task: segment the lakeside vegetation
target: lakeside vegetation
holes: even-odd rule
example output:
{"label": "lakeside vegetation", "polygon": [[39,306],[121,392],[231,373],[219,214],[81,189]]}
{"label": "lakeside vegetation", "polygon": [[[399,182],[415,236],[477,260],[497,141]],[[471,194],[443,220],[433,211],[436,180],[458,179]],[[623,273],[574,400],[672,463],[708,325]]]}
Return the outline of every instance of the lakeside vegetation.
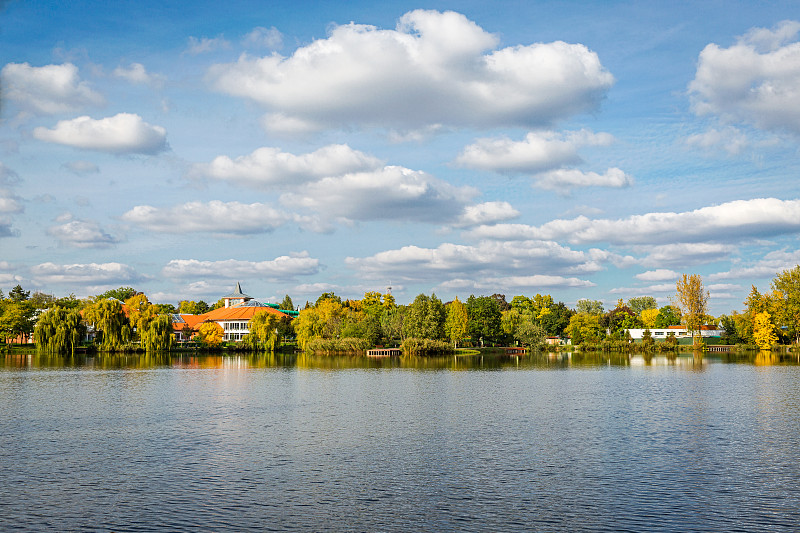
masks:
{"label": "lakeside vegetation", "polygon": [[[800,265],[775,275],[770,291],[762,294],[753,286],[741,310],[717,317],[708,315],[708,294],[699,275],[683,275],[677,282],[672,304],[658,307],[654,296],[641,296],[618,301],[614,308],[606,311],[601,301],[580,299],[574,309],[546,294],[516,295],[509,302],[502,293],[443,302],[435,295],[419,294],[409,305],[398,305],[391,294],[367,292],[362,299],[343,299],[333,293],[323,293],[313,304],[308,302],[294,319],[267,312],[258,313],[249,321],[249,332],[239,343],[223,342],[223,329],[214,321],[181,330],[190,342],[176,344],[172,317],[173,313],[198,314],[222,306],[221,300],[211,307],[204,302],[182,301],[176,306],[150,303],[146,295],[126,286],[84,299],[72,295],[60,298],[37,292],[32,294],[18,285],[9,291],[7,298],[0,290],[0,342],[25,342],[34,337],[38,351],[56,354],[87,350],[115,353],[138,352],[152,353],[174,350],[218,350],[268,352],[284,347],[323,354],[362,352],[377,346],[402,348],[404,354],[426,356],[451,355],[461,347],[520,346],[532,351],[560,349],[545,342],[560,343],[569,338],[569,351],[668,353],[702,348],[700,332],[702,326],[713,325],[724,331],[720,338],[712,340],[739,349],[783,350],[800,342]],[[688,346],[672,335],[656,341],[649,330],[681,325],[692,332],[692,344]],[[645,329],[643,338],[635,342],[629,333],[633,329]],[[287,295],[281,305],[293,310],[291,298]]]}

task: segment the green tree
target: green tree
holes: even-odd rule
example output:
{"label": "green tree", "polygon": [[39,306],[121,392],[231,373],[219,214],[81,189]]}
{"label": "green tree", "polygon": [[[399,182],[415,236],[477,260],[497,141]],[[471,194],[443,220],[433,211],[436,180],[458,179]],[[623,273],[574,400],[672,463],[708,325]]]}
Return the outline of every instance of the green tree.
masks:
{"label": "green tree", "polygon": [[483,296],[477,297],[471,295],[467,300],[466,305],[469,314],[470,334],[474,341],[495,342],[502,336],[502,314],[499,306],[496,300],[490,297]]}
{"label": "green tree", "polygon": [[271,352],[275,350],[278,340],[278,333],[277,331],[280,319],[276,314],[263,311],[255,313],[249,323],[249,333],[243,338],[243,342],[255,350]]}
{"label": "green tree", "polygon": [[654,322],[655,329],[663,329],[673,325],[680,325],[681,321],[681,317],[680,310],[674,306],[668,305],[660,308]]}
{"label": "green tree", "polygon": [[651,296],[642,296],[638,297],[634,297],[629,299],[626,306],[631,309],[636,316],[641,318],[643,310],[657,309],[657,303],[655,298]]}
{"label": "green tree", "polygon": [[170,314],[161,314],[153,317],[146,321],[140,321],[140,328],[139,332],[141,345],[147,352],[162,351],[169,351],[174,341],[172,320]]}
{"label": "green tree", "polygon": [[330,299],[331,299],[339,303],[340,304],[342,304],[342,301],[340,297],[336,295],[332,292],[326,292],[321,294],[318,298],[315,303],[315,306],[321,304],[319,303],[325,300]]}
{"label": "green tree", "polygon": [[593,315],[603,315],[604,309],[602,302],[598,300],[580,299],[576,305],[576,309],[578,313],[588,314]]}
{"label": "green tree", "polygon": [[117,350],[130,340],[131,332],[129,324],[120,301],[111,297],[98,300],[84,309],[84,320],[87,324],[91,325],[101,338],[100,345],[101,350],[112,351]]}
{"label": "green tree", "polygon": [[22,287],[18,284],[9,292],[8,297],[12,302],[19,303],[28,300],[30,296],[30,291],[24,291]]}
{"label": "green tree", "polygon": [[779,302],[781,322],[788,328],[788,334],[792,337],[795,344],[800,344],[800,264],[791,269],[785,270],[778,274],[772,282],[773,291],[779,294]]}
{"label": "green tree", "polygon": [[20,336],[28,336],[33,332],[35,324],[35,309],[24,300],[8,298],[4,303],[0,312],[0,339],[7,342]]}
{"label": "green tree", "polygon": [[740,333],[736,318],[737,313],[734,312],[731,316],[723,315],[720,318],[720,323],[724,331],[721,340],[722,344],[732,345],[744,343],[745,340]]}
{"label": "green tree", "polygon": [[207,313],[210,309],[207,303],[202,300],[196,302],[194,301],[183,300],[179,303],[178,314],[184,314],[199,315]]}
{"label": "green tree", "polygon": [[293,302],[291,298],[287,293],[284,298],[279,305],[279,308],[283,310],[294,310],[294,306]]}
{"label": "green tree", "polygon": [[416,338],[438,340],[445,338],[444,330],[445,316],[445,312],[443,304],[434,294],[430,297],[424,294],[419,294],[408,308],[405,314],[403,324],[403,338]]}
{"label": "green tree", "polygon": [[582,312],[574,314],[571,318],[567,330],[571,337],[573,346],[584,343],[594,344],[599,343],[606,335],[601,323],[601,318],[598,314]]}
{"label": "green tree", "polygon": [[85,335],[85,327],[82,322],[80,312],[76,309],[66,309],[56,305],[40,315],[35,328],[35,335],[37,350],[47,353],[74,353],[74,349]]}
{"label": "green tree", "polygon": [[616,308],[608,312],[604,317],[603,325],[607,328],[612,335],[617,335],[626,330],[640,327],[642,324],[632,309],[623,304],[620,298]]}
{"label": "green tree", "polygon": [[447,336],[454,344],[454,348],[458,348],[458,342],[462,339],[466,337],[469,331],[469,318],[466,306],[456,297],[447,307],[447,313],[445,325],[445,331]]}
{"label": "green tree", "polygon": [[121,287],[109,290],[97,296],[97,300],[109,298],[113,298],[123,302],[139,293],[137,290],[131,287]]}
{"label": "green tree", "polygon": [[544,329],[547,335],[561,337],[568,326],[571,316],[575,313],[567,307],[562,301],[549,307],[548,312],[540,317],[538,322]]}
{"label": "green tree", "polygon": [[701,277],[696,274],[691,275],[683,274],[676,284],[676,302],[681,311],[683,322],[692,333],[694,345],[698,342],[697,334],[703,324],[703,319],[707,312],[707,307],[709,296],[708,291],[704,289],[703,283]]}

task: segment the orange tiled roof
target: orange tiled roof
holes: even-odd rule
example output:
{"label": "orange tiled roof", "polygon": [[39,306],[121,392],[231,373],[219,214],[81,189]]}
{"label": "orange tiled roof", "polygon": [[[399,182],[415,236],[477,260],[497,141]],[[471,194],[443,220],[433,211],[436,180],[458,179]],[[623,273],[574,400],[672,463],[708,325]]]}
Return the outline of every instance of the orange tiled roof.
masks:
{"label": "orange tiled roof", "polygon": [[266,312],[278,315],[279,317],[288,316],[280,311],[268,306],[240,305],[226,308],[220,308],[197,316],[201,317],[201,321],[209,320],[213,321],[234,320],[250,320],[257,312]]}

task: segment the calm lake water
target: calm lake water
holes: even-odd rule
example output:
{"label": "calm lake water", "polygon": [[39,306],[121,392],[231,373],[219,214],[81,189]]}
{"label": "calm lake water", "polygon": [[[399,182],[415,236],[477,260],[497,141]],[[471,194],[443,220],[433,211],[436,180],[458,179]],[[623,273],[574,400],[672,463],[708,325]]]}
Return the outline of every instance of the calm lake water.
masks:
{"label": "calm lake water", "polygon": [[671,359],[618,356],[370,360],[352,357],[105,357],[62,359],[13,354],[0,357],[0,531],[284,531],[795,531],[800,529],[800,369],[795,358],[756,356],[734,359],[680,357]]}

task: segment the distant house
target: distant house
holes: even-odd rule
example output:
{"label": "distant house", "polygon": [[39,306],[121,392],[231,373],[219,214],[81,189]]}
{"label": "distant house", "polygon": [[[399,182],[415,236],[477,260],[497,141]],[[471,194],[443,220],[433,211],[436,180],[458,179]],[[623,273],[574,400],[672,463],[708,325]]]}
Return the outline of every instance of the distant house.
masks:
{"label": "distant house", "polygon": [[[670,333],[674,334],[676,338],[692,338],[692,332],[683,326],[675,325],[664,328],[649,328],[652,338],[656,340],[665,340]],[[701,338],[714,337],[720,337],[726,332],[716,326],[708,325],[702,325],[699,332]],[[630,329],[628,330],[633,340],[642,339],[645,329]]]}
{"label": "distant house", "polygon": [[186,340],[184,332],[190,330],[197,331],[203,323],[214,322],[222,327],[224,334],[223,341],[240,341],[249,331],[249,322],[256,313],[263,312],[274,314],[279,318],[288,317],[292,318],[298,314],[293,310],[279,310],[276,304],[264,304],[243,293],[239,281],[233,293],[223,296],[224,306],[200,315],[187,315],[183,314],[173,315],[173,329],[178,340]]}

